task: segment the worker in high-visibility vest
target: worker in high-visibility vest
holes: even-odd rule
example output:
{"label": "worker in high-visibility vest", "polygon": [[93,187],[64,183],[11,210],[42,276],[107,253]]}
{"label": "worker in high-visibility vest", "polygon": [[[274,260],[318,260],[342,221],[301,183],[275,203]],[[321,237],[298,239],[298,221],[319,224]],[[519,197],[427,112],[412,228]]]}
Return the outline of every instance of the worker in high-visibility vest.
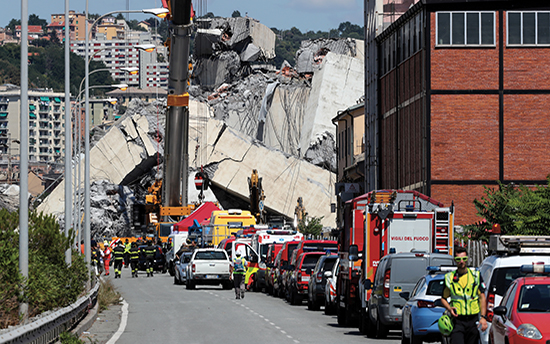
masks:
{"label": "worker in high-visibility vest", "polygon": [[231,265],[235,291],[236,299],[244,298],[245,294],[245,276],[247,267],[247,263],[243,256],[241,258],[241,252],[237,251]]}
{"label": "worker in high-visibility vest", "polygon": [[140,253],[139,249],[136,243],[135,242],[131,244],[130,253],[129,251],[130,257],[130,262],[132,270],[132,277],[138,278],[138,269]]}
{"label": "worker in high-visibility vest", "polygon": [[[468,258],[466,249],[462,247],[455,248],[455,261],[457,265],[457,271],[449,272],[445,275],[445,287],[441,301],[443,305],[447,310],[453,322],[453,328],[451,334],[451,342],[454,344],[477,344],[479,340],[478,322],[482,331],[487,329],[485,292],[485,286],[479,272],[468,268],[467,265]],[[450,297],[450,304],[446,299]]]}
{"label": "worker in high-visibility vest", "polygon": [[131,244],[128,239],[125,240],[124,249],[124,267],[127,268],[129,267],[130,258],[130,254]]}

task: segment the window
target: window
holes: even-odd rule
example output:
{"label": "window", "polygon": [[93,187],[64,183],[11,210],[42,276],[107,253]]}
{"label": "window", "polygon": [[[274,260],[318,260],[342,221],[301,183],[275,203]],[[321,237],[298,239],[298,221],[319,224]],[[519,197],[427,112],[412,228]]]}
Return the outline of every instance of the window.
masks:
{"label": "window", "polygon": [[436,46],[495,46],[495,12],[436,12]]}
{"label": "window", "polygon": [[550,45],[550,12],[507,12],[507,45]]}

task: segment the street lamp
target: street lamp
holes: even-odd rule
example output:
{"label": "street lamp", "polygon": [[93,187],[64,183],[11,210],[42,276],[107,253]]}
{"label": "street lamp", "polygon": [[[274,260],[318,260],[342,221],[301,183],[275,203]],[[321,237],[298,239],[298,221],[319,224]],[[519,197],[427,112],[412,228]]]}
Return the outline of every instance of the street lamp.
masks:
{"label": "street lamp", "polygon": [[89,136],[90,132],[89,113],[89,79],[88,75],[89,71],[89,38],[90,34],[89,30],[95,26],[98,22],[100,20],[106,16],[116,13],[148,13],[156,16],[163,17],[167,16],[168,10],[164,8],[160,9],[146,9],[139,11],[134,11],[130,10],[124,11],[113,11],[105,14],[99,17],[93,22],[91,26],[88,25],[89,6],[89,0],[86,0],[86,16],[85,20],[86,24],[85,29],[85,72],[85,174],[84,178],[85,184],[85,210],[84,218],[85,228],[85,256],[87,265],[91,263],[91,242],[90,219],[90,140]]}

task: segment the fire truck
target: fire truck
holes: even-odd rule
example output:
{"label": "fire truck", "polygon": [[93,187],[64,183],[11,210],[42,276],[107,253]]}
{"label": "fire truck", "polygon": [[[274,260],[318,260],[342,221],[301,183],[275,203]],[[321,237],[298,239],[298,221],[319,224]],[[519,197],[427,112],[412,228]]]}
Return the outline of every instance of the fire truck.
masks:
{"label": "fire truck", "polygon": [[445,208],[442,203],[416,191],[396,190],[381,190],[370,192],[346,202],[344,209],[344,225],[339,234],[339,247],[340,267],[336,285],[337,299],[337,315],[338,323],[343,326],[350,324],[352,320],[359,320],[360,328],[363,332],[361,318],[365,314],[366,303],[370,295],[370,290],[364,289],[366,281],[373,278],[378,263],[382,257],[391,252],[408,252],[412,250],[452,254],[454,206]]}

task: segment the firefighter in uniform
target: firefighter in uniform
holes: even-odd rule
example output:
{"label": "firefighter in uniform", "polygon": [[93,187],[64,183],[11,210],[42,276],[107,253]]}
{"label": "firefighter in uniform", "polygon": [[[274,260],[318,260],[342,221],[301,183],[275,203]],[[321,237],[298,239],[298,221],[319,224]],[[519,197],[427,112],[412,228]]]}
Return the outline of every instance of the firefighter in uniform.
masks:
{"label": "firefighter in uniform", "polygon": [[99,275],[99,269],[98,271],[99,265],[99,257],[100,255],[98,247],[94,245],[91,250],[91,262],[95,272],[96,276]]}
{"label": "firefighter in uniform", "polygon": [[[482,331],[487,330],[485,292],[485,286],[479,272],[468,268],[467,263],[468,258],[466,249],[462,247],[458,247],[455,251],[455,259],[458,270],[445,274],[445,288],[441,300],[443,305],[447,310],[453,320],[454,324],[451,334],[451,342],[454,344],[477,344],[479,340],[479,333],[477,325],[478,320]],[[446,299],[450,297],[450,304]]]}
{"label": "firefighter in uniform", "polygon": [[136,243],[132,243],[129,252],[131,268],[132,268],[132,277],[138,277],[138,269],[139,259],[140,253]]}
{"label": "firefighter in uniform", "polygon": [[156,253],[156,249],[155,247],[149,239],[145,248],[146,266],[147,277],[153,277],[153,268],[154,258]]}
{"label": "firefighter in uniform", "polygon": [[121,241],[119,241],[114,249],[113,248],[114,262],[115,278],[121,278],[121,271],[124,258],[125,249],[124,246]]}
{"label": "firefighter in uniform", "polygon": [[232,269],[236,299],[244,298],[245,294],[245,286],[244,284],[245,280],[245,276],[247,263],[243,256],[241,258],[241,252],[237,251],[231,265]]}

